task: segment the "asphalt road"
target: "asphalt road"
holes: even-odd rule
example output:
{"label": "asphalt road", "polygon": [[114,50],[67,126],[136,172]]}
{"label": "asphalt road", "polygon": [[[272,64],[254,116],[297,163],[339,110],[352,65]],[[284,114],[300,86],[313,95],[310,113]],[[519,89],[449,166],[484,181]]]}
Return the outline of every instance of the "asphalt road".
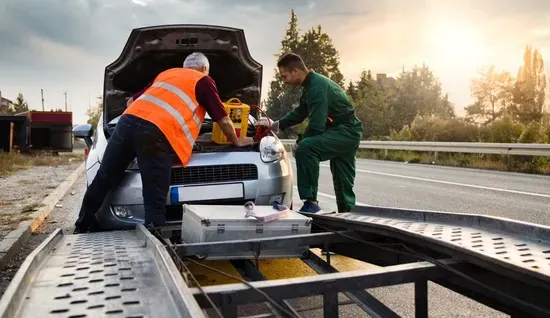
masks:
{"label": "asphalt road", "polygon": [[[354,189],[356,193],[358,204],[441,211],[493,215],[550,226],[550,177],[515,173],[425,165],[358,159],[356,165],[357,172]],[[429,284],[429,309],[431,317],[509,317],[432,283]],[[399,314],[406,317],[414,317],[413,285],[405,285],[368,290],[375,296]],[[319,190],[319,200],[323,211],[331,211],[336,209],[331,173],[328,162],[323,162],[320,167]],[[295,186],[294,197],[294,208],[298,209],[302,206]],[[350,267],[343,269],[341,265],[334,265],[339,271],[357,269]],[[294,179],[296,184],[296,168],[294,164]]]}
{"label": "asphalt road", "polygon": [[[406,208],[476,213],[507,217],[535,223],[550,224],[550,218],[546,212],[550,204],[550,178],[530,175],[433,166],[368,160],[358,160],[355,190],[359,202],[363,204],[400,207]],[[56,209],[46,223],[0,276],[0,289],[3,291],[26,256],[50,233],[57,227],[71,232],[84,193],[85,185],[85,176],[83,175],[60,203],[62,207]],[[431,317],[508,317],[434,284],[429,284],[429,308]],[[414,317],[414,290],[412,284],[368,290],[375,296],[403,317]],[[261,262],[260,267],[263,274],[270,279],[278,279],[315,274],[298,260],[271,260]],[[324,210],[336,210],[330,172],[327,161],[320,169],[320,202]],[[291,302],[299,308],[305,310],[300,313],[305,317],[322,317],[322,299],[310,298]],[[332,265],[341,271],[361,269],[369,269],[372,265],[354,261],[337,255],[332,258]],[[204,272],[195,275],[201,277],[200,281],[208,285],[215,283],[233,283],[233,281]],[[354,305],[345,305],[341,311],[341,317],[367,317]],[[235,275],[235,271],[222,261],[217,268]],[[242,313],[257,314],[264,311],[245,307]],[[296,210],[301,206],[296,189],[294,195],[294,203]]]}
{"label": "asphalt road", "polygon": [[[369,205],[386,206],[404,208],[480,214],[504,217],[539,224],[550,225],[550,177],[544,176],[460,168],[358,159],[356,166],[357,173],[354,187],[358,202]],[[323,162],[320,169],[319,198],[323,210],[335,209],[332,179],[328,162]],[[294,203],[296,210],[302,205],[295,190]]]}

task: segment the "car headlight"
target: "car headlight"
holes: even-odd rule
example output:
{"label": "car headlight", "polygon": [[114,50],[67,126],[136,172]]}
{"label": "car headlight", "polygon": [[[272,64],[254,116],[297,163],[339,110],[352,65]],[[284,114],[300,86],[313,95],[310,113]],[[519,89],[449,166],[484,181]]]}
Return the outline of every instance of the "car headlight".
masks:
{"label": "car headlight", "polygon": [[276,138],[272,136],[265,136],[260,142],[260,152],[261,160],[266,163],[273,162],[282,158],[285,150],[283,144]]}

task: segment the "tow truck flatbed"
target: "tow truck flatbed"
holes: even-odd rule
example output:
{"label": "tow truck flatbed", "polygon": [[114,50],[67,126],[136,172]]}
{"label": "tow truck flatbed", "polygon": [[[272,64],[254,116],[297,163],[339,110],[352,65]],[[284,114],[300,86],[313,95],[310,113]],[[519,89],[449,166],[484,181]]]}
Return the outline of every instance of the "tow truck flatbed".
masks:
{"label": "tow truck flatbed", "polygon": [[[550,227],[479,215],[423,211],[366,206],[358,206],[353,212],[327,215],[305,214],[313,219],[314,233],[271,238],[212,243],[176,244],[151,233],[140,224],[135,230],[66,235],[58,229],[29,256],[14,278],[0,301],[0,317],[207,317],[205,310],[216,306],[224,317],[238,317],[240,304],[265,303],[272,312],[268,317],[301,317],[299,311],[291,306],[289,300],[294,298],[319,295],[323,296],[323,317],[338,317],[339,310],[338,293],[343,293],[371,317],[400,317],[364,289],[407,283],[415,283],[415,317],[428,317],[427,282],[431,281],[514,317],[550,317]],[[262,250],[296,245],[320,248],[382,267],[368,270],[338,272],[330,263],[330,253],[323,259],[310,251],[305,253],[300,259],[320,275],[278,280],[266,280],[253,260],[236,260],[230,261],[248,282],[198,288],[187,282],[188,273],[181,274],[177,265],[182,258],[200,264],[195,256],[224,251],[252,251],[261,256]]]}

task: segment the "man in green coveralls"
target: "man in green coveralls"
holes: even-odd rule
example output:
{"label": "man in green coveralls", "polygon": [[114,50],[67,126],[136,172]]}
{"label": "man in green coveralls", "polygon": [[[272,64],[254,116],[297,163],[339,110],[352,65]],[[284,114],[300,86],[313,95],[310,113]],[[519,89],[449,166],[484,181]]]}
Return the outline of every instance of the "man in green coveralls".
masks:
{"label": "man in green coveralls", "polygon": [[321,211],[317,198],[320,162],[330,160],[330,165],[336,197],[338,212],[349,212],[356,206],[356,198],[353,190],[355,175],[355,156],[361,140],[363,131],[361,121],[354,115],[354,108],[343,89],[336,83],[328,78],[307,68],[300,56],[292,53],[287,53],[280,58],[277,64],[281,76],[284,83],[292,87],[303,87],[299,105],[279,120],[271,123],[271,130],[277,134],[287,128],[300,124],[307,118],[309,119],[307,128],[295,146],[298,188],[300,199],[305,201],[300,211],[314,213]]}

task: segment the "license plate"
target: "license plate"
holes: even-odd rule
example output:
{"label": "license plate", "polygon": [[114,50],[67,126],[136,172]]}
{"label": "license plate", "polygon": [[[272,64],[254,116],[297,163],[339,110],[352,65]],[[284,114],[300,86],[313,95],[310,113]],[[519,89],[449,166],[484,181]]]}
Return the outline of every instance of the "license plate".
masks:
{"label": "license plate", "polygon": [[244,199],[244,193],[243,184],[239,183],[240,184],[224,184],[214,185],[192,186],[171,187],[170,194],[171,203],[176,203],[194,201],[221,200],[220,199]]}

